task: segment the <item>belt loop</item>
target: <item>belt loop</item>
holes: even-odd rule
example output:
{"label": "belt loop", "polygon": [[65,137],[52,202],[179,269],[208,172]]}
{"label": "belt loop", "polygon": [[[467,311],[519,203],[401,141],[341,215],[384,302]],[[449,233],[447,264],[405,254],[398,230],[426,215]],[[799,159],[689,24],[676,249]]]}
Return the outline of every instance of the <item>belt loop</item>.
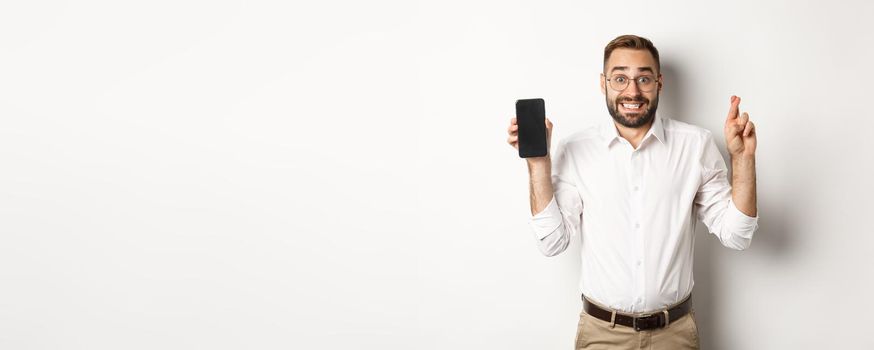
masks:
{"label": "belt loop", "polygon": [[610,310],[612,311],[611,316],[611,328],[615,328],[616,321],[616,311],[614,310]]}
{"label": "belt loop", "polygon": [[665,327],[669,326],[670,322],[670,319],[669,312],[666,308],[663,312],[665,319]]}

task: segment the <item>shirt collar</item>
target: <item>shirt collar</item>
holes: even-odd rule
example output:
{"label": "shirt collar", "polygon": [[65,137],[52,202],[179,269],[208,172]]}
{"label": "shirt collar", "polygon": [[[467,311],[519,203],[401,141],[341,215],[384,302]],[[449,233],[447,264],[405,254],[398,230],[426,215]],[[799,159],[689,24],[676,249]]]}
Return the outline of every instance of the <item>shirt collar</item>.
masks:
{"label": "shirt collar", "polygon": [[[609,147],[616,139],[621,137],[616,127],[612,118],[611,118],[601,125],[601,133],[605,147]],[[664,144],[665,142],[665,137],[663,123],[662,119],[657,114],[654,118],[653,123],[651,127],[643,138],[641,144],[652,135],[658,140]]]}

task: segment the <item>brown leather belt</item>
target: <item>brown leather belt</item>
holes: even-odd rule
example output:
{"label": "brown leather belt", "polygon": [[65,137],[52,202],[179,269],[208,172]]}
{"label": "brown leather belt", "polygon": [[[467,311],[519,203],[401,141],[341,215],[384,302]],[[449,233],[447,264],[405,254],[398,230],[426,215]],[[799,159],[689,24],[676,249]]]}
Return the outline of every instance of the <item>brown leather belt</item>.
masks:
{"label": "brown leather belt", "polygon": [[623,314],[602,308],[590,302],[583,295],[583,307],[585,312],[592,316],[605,321],[633,328],[637,331],[654,329],[664,327],[688,313],[691,309],[691,296],[687,297],[684,301],[668,310],[657,311],[649,314],[639,315],[633,315]]}

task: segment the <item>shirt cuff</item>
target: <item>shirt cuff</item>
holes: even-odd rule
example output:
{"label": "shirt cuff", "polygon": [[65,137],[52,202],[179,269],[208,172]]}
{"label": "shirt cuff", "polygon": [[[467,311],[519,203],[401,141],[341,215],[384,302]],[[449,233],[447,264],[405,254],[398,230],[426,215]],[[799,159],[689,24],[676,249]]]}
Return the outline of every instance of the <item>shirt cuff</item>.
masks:
{"label": "shirt cuff", "polygon": [[535,236],[538,240],[541,240],[556,230],[561,225],[562,221],[561,212],[554,196],[547,206],[547,207],[540,212],[532,216],[529,222],[530,226],[534,232]]}
{"label": "shirt cuff", "polygon": [[727,222],[734,223],[740,227],[737,227],[743,231],[753,231],[757,228],[758,224],[757,224],[759,217],[757,211],[757,216],[751,217],[745,214],[738,209],[732,199],[729,199],[729,202],[727,214]]}

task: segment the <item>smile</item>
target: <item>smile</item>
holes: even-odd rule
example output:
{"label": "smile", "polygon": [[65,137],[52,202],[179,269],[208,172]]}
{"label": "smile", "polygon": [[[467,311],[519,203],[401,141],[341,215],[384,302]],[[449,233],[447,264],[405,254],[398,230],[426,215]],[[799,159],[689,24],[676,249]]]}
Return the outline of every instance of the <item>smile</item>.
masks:
{"label": "smile", "polygon": [[622,103],[621,106],[625,109],[631,111],[636,111],[640,110],[643,105],[642,103],[634,103],[636,104],[628,103]]}

